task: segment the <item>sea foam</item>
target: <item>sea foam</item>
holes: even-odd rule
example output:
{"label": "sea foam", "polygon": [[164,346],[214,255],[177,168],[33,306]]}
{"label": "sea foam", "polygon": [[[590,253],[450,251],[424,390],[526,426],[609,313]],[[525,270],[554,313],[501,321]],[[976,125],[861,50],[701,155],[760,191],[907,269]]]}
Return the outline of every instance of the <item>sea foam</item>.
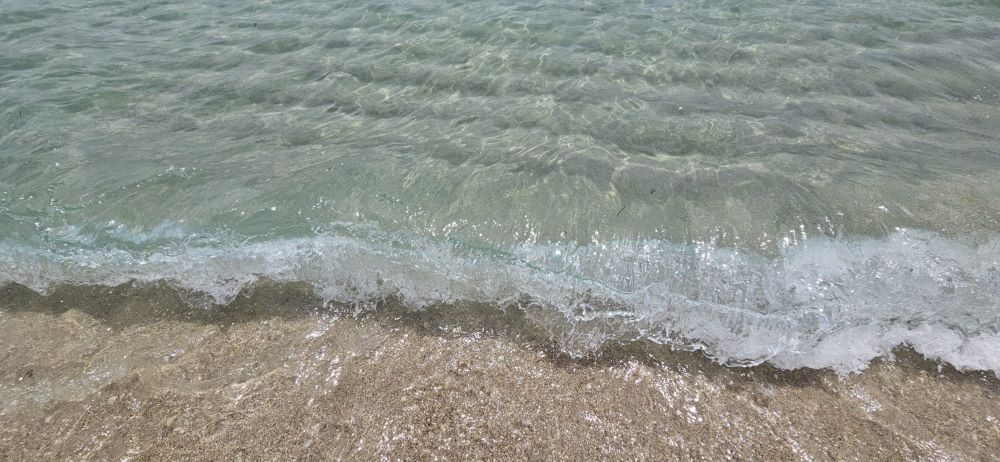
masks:
{"label": "sea foam", "polygon": [[[752,365],[768,362],[779,368],[830,368],[842,373],[861,370],[873,359],[903,344],[965,370],[1000,371],[1000,238],[970,243],[924,231],[902,230],[881,238],[813,238],[783,246],[775,256],[703,242],[679,244],[654,239],[595,241],[588,243],[529,243],[503,248],[475,246],[461,241],[400,235],[357,226],[352,232],[251,242],[217,238],[177,239],[176,232],[155,231],[149,234],[117,237],[137,245],[103,245],[71,233],[45,247],[9,242],[0,244],[0,283],[19,283],[43,293],[60,284],[109,285],[162,282],[209,296],[214,303],[228,303],[239,291],[263,277],[282,282],[307,282],[324,301],[349,304],[394,297],[414,311],[436,304],[486,303],[502,307],[516,306],[558,315],[562,322],[591,328],[571,329],[556,339],[568,354],[585,355],[609,340],[647,340],[680,348],[697,349],[728,365]],[[617,328],[593,329],[603,323]]]}

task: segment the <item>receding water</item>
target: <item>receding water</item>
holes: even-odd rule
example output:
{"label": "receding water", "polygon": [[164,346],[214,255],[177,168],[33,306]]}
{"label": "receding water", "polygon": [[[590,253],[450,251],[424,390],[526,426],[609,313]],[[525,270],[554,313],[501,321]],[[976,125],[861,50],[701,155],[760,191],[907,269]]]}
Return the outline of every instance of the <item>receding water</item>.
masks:
{"label": "receding water", "polygon": [[570,354],[584,354],[611,337],[639,338],[705,351],[725,363],[856,369],[901,343],[965,369],[1000,371],[1000,10],[997,1],[567,1],[275,1],[271,2],[81,1],[77,3],[7,0],[0,8],[0,283],[21,283],[43,293],[55,285],[166,281],[225,302],[257,278],[307,282],[328,302],[363,303],[392,295],[414,310],[436,303],[533,307],[585,328],[565,330],[558,340]]}

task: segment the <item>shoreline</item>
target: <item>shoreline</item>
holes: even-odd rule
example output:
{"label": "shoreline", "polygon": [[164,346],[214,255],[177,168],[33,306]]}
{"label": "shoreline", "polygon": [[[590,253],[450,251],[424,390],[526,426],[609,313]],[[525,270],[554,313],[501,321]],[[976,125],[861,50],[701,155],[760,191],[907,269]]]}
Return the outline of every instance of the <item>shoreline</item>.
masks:
{"label": "shoreline", "polygon": [[972,460],[989,458],[1000,444],[1000,382],[992,374],[960,372],[901,347],[863,372],[842,377],[828,370],[780,370],[766,365],[743,368],[722,367],[699,353],[629,344],[607,347],[587,359],[573,359],[544,350],[530,334],[516,335],[496,329],[513,321],[480,315],[443,329],[434,318],[403,317],[386,314],[350,319],[309,312],[308,288],[264,283],[209,321],[204,310],[183,314],[167,310],[171,302],[153,298],[149,288],[62,288],[42,297],[8,285],[0,291],[0,349],[5,367],[0,379],[0,459],[65,458],[151,460],[165,458],[251,460],[282,458],[311,459],[464,459],[773,460],[834,459],[901,460],[924,459]]}

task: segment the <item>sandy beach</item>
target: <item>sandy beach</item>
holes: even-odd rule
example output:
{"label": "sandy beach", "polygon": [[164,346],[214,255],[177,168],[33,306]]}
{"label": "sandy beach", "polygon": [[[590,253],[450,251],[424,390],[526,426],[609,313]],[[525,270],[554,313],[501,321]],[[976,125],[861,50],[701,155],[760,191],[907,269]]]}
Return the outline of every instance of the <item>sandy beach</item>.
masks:
{"label": "sandy beach", "polygon": [[0,461],[531,460],[602,461],[1000,461],[1000,0],[510,1],[491,0],[90,1],[0,1]]}
{"label": "sandy beach", "polygon": [[7,286],[0,297],[0,424],[0,460],[640,460],[991,460],[1000,444],[1000,383],[993,375],[961,373],[903,349],[871,365],[865,372],[844,377],[828,371],[782,371],[766,366],[727,369],[698,354],[645,345],[621,345],[575,361],[556,354],[523,330],[497,328],[514,325],[508,315],[484,312],[444,326],[429,322],[434,311],[348,318],[310,308],[310,293],[301,287],[263,284],[224,307],[197,308],[183,303],[165,287],[69,287],[41,297],[21,286]]}

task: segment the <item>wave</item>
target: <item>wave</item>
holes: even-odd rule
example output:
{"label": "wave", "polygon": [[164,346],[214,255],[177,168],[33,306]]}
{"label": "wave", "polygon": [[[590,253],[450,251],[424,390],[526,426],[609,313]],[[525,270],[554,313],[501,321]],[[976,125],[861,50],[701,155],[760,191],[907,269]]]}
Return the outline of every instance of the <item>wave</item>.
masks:
{"label": "wave", "polygon": [[84,237],[69,229],[43,245],[0,241],[0,284],[17,282],[43,294],[59,285],[109,285],[164,282],[209,297],[213,303],[226,303],[258,279],[309,283],[324,302],[357,304],[392,296],[412,311],[438,304],[484,303],[545,314],[538,321],[550,324],[552,337],[568,355],[587,355],[610,340],[646,340],[678,348],[699,349],[722,364],[748,366],[767,362],[782,369],[829,368],[844,373],[861,370],[873,359],[902,344],[963,370],[1000,371],[1000,237],[968,242],[924,231],[900,229],[883,238],[814,238],[786,241],[774,255],[704,242],[680,244],[654,239],[594,241],[587,243],[527,243],[506,247],[485,247],[457,240],[441,240],[381,231],[358,225],[343,225],[340,232],[316,236],[255,241],[185,234],[167,225],[146,234],[108,234]]}

